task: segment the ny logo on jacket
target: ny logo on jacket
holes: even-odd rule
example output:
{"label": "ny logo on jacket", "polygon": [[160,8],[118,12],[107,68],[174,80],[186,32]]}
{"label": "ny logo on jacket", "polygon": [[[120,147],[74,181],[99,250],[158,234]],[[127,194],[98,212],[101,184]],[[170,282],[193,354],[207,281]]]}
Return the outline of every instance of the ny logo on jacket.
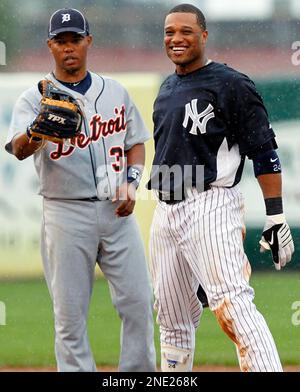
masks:
{"label": "ny logo on jacket", "polygon": [[[188,132],[194,135],[198,134],[197,130],[198,128],[201,134],[205,134],[206,132],[206,127],[207,123],[210,119],[215,117],[214,111],[213,113],[214,107],[210,104],[208,105],[206,109],[199,114],[198,111],[197,107],[197,103],[198,99],[193,99],[191,102],[186,104],[185,107],[185,117],[183,123],[184,128],[187,128],[189,120],[190,119],[191,119],[193,123],[190,131]],[[201,121],[202,118],[202,123]]]}

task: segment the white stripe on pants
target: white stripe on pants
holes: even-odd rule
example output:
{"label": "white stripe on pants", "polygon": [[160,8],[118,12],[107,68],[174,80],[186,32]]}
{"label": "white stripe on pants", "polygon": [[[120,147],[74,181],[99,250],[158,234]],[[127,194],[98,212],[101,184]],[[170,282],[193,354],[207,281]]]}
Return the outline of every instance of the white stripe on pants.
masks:
{"label": "white stripe on pants", "polygon": [[215,187],[208,191],[199,193],[194,189],[185,201],[175,204],[158,203],[152,223],[150,246],[151,271],[156,301],[157,321],[160,326],[161,343],[194,351],[195,339],[195,330],[198,326],[202,309],[196,295],[199,282],[207,293],[210,309],[214,312],[221,327],[236,345],[241,371],[283,371],[275,344],[266,322],[253,303],[254,290],[248,285],[251,269],[243,248],[242,232],[243,222],[243,198],[238,188],[221,188]]}

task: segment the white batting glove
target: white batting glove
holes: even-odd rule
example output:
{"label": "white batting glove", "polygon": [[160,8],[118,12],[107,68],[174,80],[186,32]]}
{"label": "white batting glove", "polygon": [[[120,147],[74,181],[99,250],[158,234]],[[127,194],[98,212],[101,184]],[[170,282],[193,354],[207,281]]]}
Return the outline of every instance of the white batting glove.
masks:
{"label": "white batting glove", "polygon": [[264,252],[271,249],[273,260],[276,270],[279,270],[286,265],[286,263],[290,262],[292,255],[294,251],[294,245],[291,233],[289,226],[286,221],[284,214],[279,214],[275,215],[267,215],[264,228],[261,239],[259,242],[261,246],[260,251]]}

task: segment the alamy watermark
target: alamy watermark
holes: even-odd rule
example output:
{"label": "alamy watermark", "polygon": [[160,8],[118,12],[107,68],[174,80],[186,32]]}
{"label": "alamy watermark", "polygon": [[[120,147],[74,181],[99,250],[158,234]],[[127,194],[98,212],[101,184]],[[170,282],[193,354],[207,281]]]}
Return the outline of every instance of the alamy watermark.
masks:
{"label": "alamy watermark", "polygon": [[291,48],[294,52],[291,57],[291,61],[294,66],[299,66],[300,64],[300,41],[294,41],[292,44]]}
{"label": "alamy watermark", "polygon": [[0,41],[0,65],[6,65],[6,46],[4,42]]}
{"label": "alamy watermark", "polygon": [[2,326],[6,325],[6,307],[4,302],[0,301],[0,326]]}
{"label": "alamy watermark", "polygon": [[291,321],[294,326],[299,326],[300,324],[300,301],[294,301],[291,307],[292,310],[296,310],[295,311],[292,315]]}
{"label": "alamy watermark", "polygon": [[[153,165],[150,173],[141,165],[134,165],[138,166],[144,178],[148,180],[148,186],[142,185],[134,197],[135,200],[157,200],[158,189],[162,200],[181,200],[188,195],[191,189],[196,189],[199,193],[204,190],[204,165],[186,165],[182,166],[178,165],[169,166],[165,165]],[[121,164],[122,169],[117,172],[112,169],[111,165],[100,165],[96,170],[98,198],[102,199],[109,199],[117,193],[117,189],[126,185],[127,167],[126,157]],[[127,200],[127,192],[123,192],[118,199],[123,200]],[[149,188],[155,190],[155,192],[149,192]],[[130,195],[130,187],[128,191]]]}

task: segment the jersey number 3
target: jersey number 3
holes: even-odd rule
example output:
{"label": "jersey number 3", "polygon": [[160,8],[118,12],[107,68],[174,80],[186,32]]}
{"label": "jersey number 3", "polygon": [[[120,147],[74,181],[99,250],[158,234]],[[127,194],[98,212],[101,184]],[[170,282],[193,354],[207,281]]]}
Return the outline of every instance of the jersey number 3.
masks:
{"label": "jersey number 3", "polygon": [[115,158],[115,162],[114,162],[111,164],[114,171],[118,173],[122,172],[124,168],[124,151],[122,147],[120,146],[115,146],[110,148],[109,153],[110,157],[111,157]]}

